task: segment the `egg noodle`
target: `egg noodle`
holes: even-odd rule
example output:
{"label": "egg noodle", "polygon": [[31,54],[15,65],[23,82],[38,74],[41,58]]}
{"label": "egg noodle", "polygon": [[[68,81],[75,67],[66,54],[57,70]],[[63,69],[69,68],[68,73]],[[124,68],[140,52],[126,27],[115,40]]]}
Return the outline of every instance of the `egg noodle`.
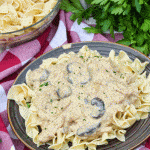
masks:
{"label": "egg noodle", "polygon": [[[48,14],[50,13],[55,6],[57,2],[57,0],[1,0],[0,3],[0,33],[5,33],[14,31],[19,30],[34,24],[42,19]],[[35,29],[33,28],[37,28],[42,25],[41,24],[41,23],[34,26],[33,26],[31,30]],[[21,32],[12,33],[15,35],[19,34],[21,34]],[[22,31],[23,34],[26,31]]]}
{"label": "egg noodle", "polygon": [[[96,131],[89,135],[88,133],[83,136],[77,135],[76,129],[72,128],[65,133],[62,126],[57,126],[56,120],[51,121],[48,127],[52,126],[56,127],[55,135],[50,140],[46,142],[42,142],[40,139],[40,134],[38,126],[41,126],[42,130],[45,134],[48,134],[50,130],[47,130],[47,133],[44,130],[43,124],[39,118],[42,113],[43,112],[39,113],[39,107],[37,103],[41,103],[36,96],[36,92],[32,88],[31,86],[24,83],[12,86],[8,93],[7,98],[14,100],[19,106],[19,110],[21,115],[25,120],[26,132],[28,136],[32,138],[34,142],[39,146],[45,144],[50,145],[49,148],[57,150],[85,150],[86,146],[90,150],[96,150],[97,145],[101,145],[108,144],[108,139],[112,139],[116,138],[121,141],[125,141],[125,137],[126,129],[132,125],[138,120],[147,118],[150,111],[150,75],[146,76],[146,72],[143,72],[148,62],[141,63],[139,59],[136,58],[133,62],[124,51],[120,51],[118,56],[115,56],[115,51],[111,50],[108,57],[103,57],[95,50],[90,50],[85,44],[76,55],[74,52],[71,52],[62,54],[57,58],[50,58],[43,60],[43,63],[38,67],[41,69],[47,69],[59,65],[63,64],[72,59],[76,57],[77,60],[87,63],[89,66],[92,61],[97,62],[97,63],[90,68],[94,69],[91,72],[96,68],[98,63],[106,60],[117,70],[112,72],[112,74],[108,74],[112,70],[105,71],[107,75],[115,77],[120,78],[120,81],[127,84],[129,87],[129,91],[132,92],[132,90],[137,89],[130,94],[131,101],[128,101],[129,96],[127,99],[128,102],[122,105],[120,100],[116,101],[118,96],[115,97],[116,99],[115,103],[109,104],[115,107],[114,111],[109,111],[110,117],[110,121],[108,125],[105,125],[105,121],[103,119],[108,117],[107,109],[113,110],[106,105],[110,103],[104,100],[106,112],[100,119],[95,119],[96,121],[102,119],[100,127]],[[67,109],[69,109],[69,103],[74,101],[82,103],[82,96],[75,99],[71,101],[72,97],[69,100],[69,97],[63,99],[58,102],[62,105],[64,104],[65,110],[61,112],[61,109],[59,110],[60,114],[67,113]],[[28,70],[26,77],[26,82],[29,83],[29,75],[31,75],[31,70]],[[46,90],[46,86],[41,85],[42,91]],[[104,91],[102,100],[108,98],[104,96],[107,91]],[[136,101],[132,102],[135,97],[136,93],[138,93]],[[68,146],[68,142],[73,142],[71,147]],[[93,77],[89,82],[96,81]],[[30,107],[28,108],[27,102],[30,103]],[[29,1],[31,4],[37,1]],[[75,102],[71,110],[76,106]],[[114,84],[112,88],[117,88]],[[51,118],[55,113],[48,117]],[[88,107],[85,103],[83,106]],[[80,108],[78,112],[80,116]],[[87,120],[83,119],[83,123]],[[36,8],[37,5],[32,5]],[[37,9],[30,9],[32,11]],[[71,86],[73,84],[67,83]],[[19,3],[17,0],[14,2]],[[6,6],[6,3],[2,4]],[[23,10],[23,7],[19,8]],[[132,89],[130,85],[134,87]],[[65,101],[66,104],[63,102],[60,101]],[[21,2],[26,2],[22,0]],[[81,123],[80,127],[83,125]],[[44,0],[41,2],[44,3]],[[53,84],[53,80],[51,84]],[[83,112],[87,110],[85,109]],[[55,130],[54,128],[51,130]],[[15,6],[18,7],[18,5]],[[99,71],[99,69],[96,70]],[[103,89],[103,87],[100,88]],[[94,134],[94,136],[91,135]]]}

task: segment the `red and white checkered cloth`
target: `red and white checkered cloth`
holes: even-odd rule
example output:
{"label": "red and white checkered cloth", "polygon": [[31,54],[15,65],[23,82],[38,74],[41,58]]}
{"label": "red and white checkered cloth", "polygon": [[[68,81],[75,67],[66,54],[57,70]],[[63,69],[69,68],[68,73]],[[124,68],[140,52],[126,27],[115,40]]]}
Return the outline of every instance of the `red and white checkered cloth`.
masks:
{"label": "red and white checkered cloth", "polygon": [[[87,23],[82,22],[79,26],[76,21],[74,22],[73,22],[69,19],[71,15],[71,13],[65,13],[64,11],[60,10],[58,14],[50,25],[50,27],[41,35],[36,39],[30,42],[24,44],[17,47],[6,50],[2,53],[0,55],[0,150],[29,150],[14,134],[10,126],[7,115],[7,93],[14,81],[17,76],[22,69],[33,60],[44,53],[64,44],[85,41],[110,41],[115,42],[123,38],[122,34],[115,34],[115,40],[112,39],[109,34],[108,34],[104,36],[100,34],[87,33],[81,28],[88,27]],[[150,150],[150,137],[146,142],[139,146],[136,150]]]}

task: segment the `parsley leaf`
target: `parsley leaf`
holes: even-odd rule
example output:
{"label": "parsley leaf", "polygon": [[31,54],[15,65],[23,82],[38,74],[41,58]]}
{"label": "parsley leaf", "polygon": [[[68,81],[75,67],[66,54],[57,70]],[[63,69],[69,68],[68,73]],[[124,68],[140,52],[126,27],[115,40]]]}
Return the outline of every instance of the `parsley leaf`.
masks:
{"label": "parsley leaf", "polygon": [[48,86],[48,82],[44,82],[46,83],[41,84],[39,87]]}
{"label": "parsley leaf", "polygon": [[141,9],[141,5],[139,4],[138,0],[135,0],[136,11],[137,10],[140,14]]}
{"label": "parsley leaf", "polygon": [[30,108],[30,103],[28,102],[26,103],[28,108]]}
{"label": "parsley leaf", "polygon": [[109,30],[112,38],[115,38],[114,31],[123,32],[123,37],[125,38],[117,42],[118,43],[133,47],[134,48],[138,50],[147,55],[150,53],[150,4],[148,0],[132,0],[132,2],[129,2],[129,0],[86,0],[84,1],[88,4],[88,8],[86,9],[83,8],[80,2],[80,0],[62,0],[61,7],[61,9],[65,10],[67,12],[72,12],[70,19],[74,21],[76,20],[79,25],[82,21],[84,19],[88,20],[91,16],[95,19],[96,23],[95,27],[91,26],[83,28],[87,33],[96,33],[94,34],[100,33],[102,34],[108,30]]}

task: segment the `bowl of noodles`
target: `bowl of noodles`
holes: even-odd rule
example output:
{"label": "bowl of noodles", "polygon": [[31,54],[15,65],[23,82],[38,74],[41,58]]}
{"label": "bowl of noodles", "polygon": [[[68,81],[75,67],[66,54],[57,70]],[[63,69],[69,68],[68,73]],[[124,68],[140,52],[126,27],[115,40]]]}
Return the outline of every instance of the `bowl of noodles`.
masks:
{"label": "bowl of noodles", "polygon": [[0,3],[0,50],[4,50],[11,47],[14,47],[29,41],[35,38],[45,31],[45,30],[50,24],[59,11],[61,0],[20,0],[22,1],[16,0],[9,1],[7,0],[2,0]]}
{"label": "bowl of noodles", "polygon": [[74,43],[60,47],[46,53],[35,60],[24,69],[18,76],[8,93],[7,98],[8,98],[7,109],[9,121],[12,128],[17,137],[30,149],[43,150],[88,150],[125,150],[134,148],[148,138],[150,134],[150,64],[150,59],[143,54],[129,47],[114,43],[108,42],[83,42],[81,43]]}

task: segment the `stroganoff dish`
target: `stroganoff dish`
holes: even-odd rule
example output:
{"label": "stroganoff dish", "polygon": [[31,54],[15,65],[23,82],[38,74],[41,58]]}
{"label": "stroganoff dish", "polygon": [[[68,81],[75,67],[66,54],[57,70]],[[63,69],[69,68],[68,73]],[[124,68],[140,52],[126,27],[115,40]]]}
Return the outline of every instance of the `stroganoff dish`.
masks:
{"label": "stroganoff dish", "polygon": [[[58,150],[61,149],[69,149],[84,150],[87,146],[89,150],[96,150],[96,146],[99,145],[108,144],[107,140],[116,138],[121,141],[125,141],[125,137],[126,129],[135,123],[136,120],[144,119],[148,117],[148,113],[150,110],[150,76],[146,77],[146,72],[143,72],[148,62],[141,63],[137,58],[133,62],[124,51],[120,51],[119,55],[115,57],[115,51],[111,50],[109,57],[103,57],[95,50],[90,50],[85,44],[76,55],[73,51],[67,54],[65,53],[56,58],[51,58],[45,59],[38,69],[28,71],[26,75],[26,84],[24,83],[12,86],[8,93],[8,99],[13,99],[17,102],[21,116],[25,119],[26,131],[27,135],[32,138],[34,142],[39,146],[46,143],[50,145],[49,148]],[[68,142],[72,142],[72,146],[68,146]]]}
{"label": "stroganoff dish", "polygon": [[[32,25],[36,23],[42,19],[51,12],[53,8],[54,8],[58,1],[56,0],[1,0],[0,3],[0,33],[4,33],[11,32],[25,28]],[[39,25],[34,26],[30,29],[31,31],[35,28],[37,28],[41,26],[41,22]],[[13,33],[14,35],[18,35],[20,33]],[[22,31],[22,33],[25,32],[27,31]]]}

